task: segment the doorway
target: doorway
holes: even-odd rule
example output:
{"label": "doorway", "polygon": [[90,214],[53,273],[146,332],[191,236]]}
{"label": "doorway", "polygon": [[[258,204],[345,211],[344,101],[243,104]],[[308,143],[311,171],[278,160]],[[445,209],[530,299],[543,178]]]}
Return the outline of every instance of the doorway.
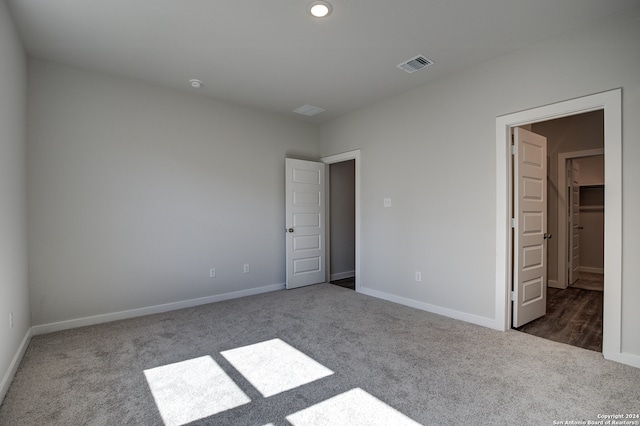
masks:
{"label": "doorway", "polygon": [[[592,223],[594,219],[603,223],[593,223],[592,227],[604,228],[604,191],[605,187],[604,170],[604,148],[597,148],[584,150],[560,153],[558,157],[558,188],[564,188],[563,193],[558,192],[557,213],[558,218],[568,218],[568,220],[557,220],[558,241],[556,258],[557,272],[557,280],[549,283],[551,287],[564,288],[574,283],[576,278],[572,272],[581,267],[586,272],[596,272],[604,274],[604,258],[596,260],[592,259],[596,254],[589,253],[589,262],[581,266],[580,258],[581,240],[572,241],[574,234],[584,234],[584,229],[579,220],[575,224],[575,210],[580,217],[583,209],[596,214],[599,218],[589,218]],[[575,166],[582,171],[577,183],[572,181],[571,175],[575,173]],[[589,232],[587,236],[587,241],[595,239]],[[576,200],[575,186],[579,187]],[[583,192],[587,198],[581,202]],[[580,206],[586,202],[591,206]],[[585,270],[586,266],[592,270]]]}
{"label": "doorway", "polygon": [[[548,246],[557,254],[550,254],[547,264],[549,274],[545,315],[517,328],[520,332],[602,353],[602,327],[604,284],[604,182],[603,116],[601,110],[546,122],[531,124],[537,133],[547,137],[549,149],[557,159],[549,169],[549,227],[557,236],[555,243]],[[566,151],[574,148],[591,148],[578,151]]]}
{"label": "doorway", "polygon": [[327,207],[328,229],[327,246],[329,250],[327,257],[327,282],[340,282],[345,287],[358,291],[363,282],[360,272],[360,193],[360,150],[355,150],[321,158],[322,162],[328,165],[330,172],[330,189],[327,196]]}
{"label": "doorway", "polygon": [[502,116],[496,119],[497,191],[496,266],[496,320],[505,331],[511,328],[511,299],[513,259],[511,255],[513,247],[511,231],[512,217],[511,213],[512,197],[511,175],[512,171],[511,156],[511,128],[528,124],[600,110],[604,110],[605,189],[606,193],[605,201],[606,217],[604,242],[605,250],[605,288],[603,312],[603,354],[605,358],[625,363],[625,358],[622,352],[620,335],[621,327],[621,240],[622,236],[621,219],[622,215],[621,174],[622,157],[621,152],[622,127],[621,89],[587,96]]}
{"label": "doorway", "polygon": [[342,162],[334,163],[329,165],[329,216],[329,242],[330,267],[328,271],[330,283],[355,291],[355,160],[347,160]]}

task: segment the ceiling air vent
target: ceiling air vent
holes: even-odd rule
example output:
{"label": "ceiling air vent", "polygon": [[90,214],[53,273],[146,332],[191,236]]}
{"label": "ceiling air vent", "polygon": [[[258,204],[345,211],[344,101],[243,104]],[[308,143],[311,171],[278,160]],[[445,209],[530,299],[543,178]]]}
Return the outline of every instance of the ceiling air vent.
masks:
{"label": "ceiling air vent", "polygon": [[423,55],[419,55],[407,61],[397,65],[398,68],[402,69],[408,73],[412,73],[433,64],[434,62]]}

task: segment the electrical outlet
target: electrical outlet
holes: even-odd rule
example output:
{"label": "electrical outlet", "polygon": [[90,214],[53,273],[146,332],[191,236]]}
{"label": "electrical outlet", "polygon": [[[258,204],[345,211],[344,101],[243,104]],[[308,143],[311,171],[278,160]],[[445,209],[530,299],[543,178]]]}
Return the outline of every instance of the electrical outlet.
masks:
{"label": "electrical outlet", "polygon": [[417,271],[415,273],[415,280],[416,282],[420,282],[422,281],[422,277],[421,272]]}
{"label": "electrical outlet", "polygon": [[15,328],[14,327],[13,313],[11,311],[9,314],[9,324],[11,329]]}
{"label": "electrical outlet", "polygon": [[384,198],[383,201],[383,206],[386,208],[388,208],[392,206],[392,203],[391,198]]}
{"label": "electrical outlet", "polygon": [[243,267],[243,273],[249,273],[249,264],[244,264]]}
{"label": "electrical outlet", "polygon": [[210,278],[212,278],[216,277],[216,270],[215,268],[211,268],[210,271]]}

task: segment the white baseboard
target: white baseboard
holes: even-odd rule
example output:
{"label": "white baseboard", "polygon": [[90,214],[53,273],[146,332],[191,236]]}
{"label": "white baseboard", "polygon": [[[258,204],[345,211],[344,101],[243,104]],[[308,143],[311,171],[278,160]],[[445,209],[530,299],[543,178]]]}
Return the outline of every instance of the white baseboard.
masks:
{"label": "white baseboard", "polygon": [[418,301],[368,288],[361,287],[356,290],[360,293],[381,299],[411,307],[455,319],[497,330],[503,331],[504,327],[492,318],[488,318],[466,313]]}
{"label": "white baseboard", "polygon": [[32,336],[32,329],[30,328],[25,335],[10,365],[0,383],[0,404],[2,403],[12,381],[29,344]]}
{"label": "white baseboard", "polygon": [[330,281],[333,281],[343,279],[351,278],[355,277],[355,270],[350,270],[352,271],[348,271],[337,273],[331,274],[330,277]]}
{"label": "white baseboard", "polygon": [[599,268],[591,267],[581,266],[577,269],[579,269],[579,272],[592,273],[600,274],[604,274],[604,268]]}
{"label": "white baseboard", "polygon": [[565,286],[561,286],[557,280],[548,280],[547,285],[549,287],[563,289],[567,287]]}
{"label": "white baseboard", "polygon": [[633,367],[640,368],[640,356],[638,355],[621,352],[617,353],[603,353],[604,358],[613,361],[628,365]]}
{"label": "white baseboard", "polygon": [[96,324],[160,313],[202,305],[232,299],[285,289],[285,284],[275,284],[268,286],[216,295],[176,302],[123,311],[51,323],[32,327],[32,335],[38,335],[43,334]]}

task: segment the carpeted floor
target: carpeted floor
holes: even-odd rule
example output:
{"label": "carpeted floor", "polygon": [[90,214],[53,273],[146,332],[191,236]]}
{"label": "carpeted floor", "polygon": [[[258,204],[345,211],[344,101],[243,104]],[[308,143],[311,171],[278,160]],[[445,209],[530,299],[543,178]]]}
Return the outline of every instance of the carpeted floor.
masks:
{"label": "carpeted floor", "polygon": [[[160,425],[164,424],[217,425],[303,425],[356,424],[493,425],[497,424],[552,425],[554,421],[598,420],[598,414],[635,413],[640,412],[640,369],[604,360],[600,354],[513,331],[499,332],[365,296],[333,285],[324,284],[286,291],[279,291],[151,316],[76,329],[34,337],[0,408],[0,425]],[[308,384],[299,381],[313,373]],[[184,417],[192,411],[197,417]]]}

